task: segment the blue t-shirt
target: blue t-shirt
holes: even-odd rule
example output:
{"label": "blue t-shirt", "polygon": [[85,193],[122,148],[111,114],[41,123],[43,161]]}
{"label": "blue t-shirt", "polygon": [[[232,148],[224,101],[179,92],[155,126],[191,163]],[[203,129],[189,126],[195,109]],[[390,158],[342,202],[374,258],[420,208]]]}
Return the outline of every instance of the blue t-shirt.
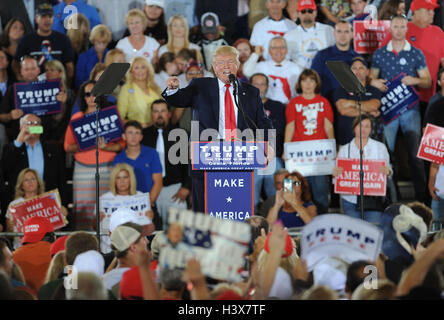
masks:
{"label": "blue t-shirt", "polygon": [[336,45],[334,45],[317,52],[312,62],[311,68],[315,70],[319,75],[322,81],[321,95],[332,101],[332,96],[335,89],[340,87],[339,83],[334,76],[330,71],[326,65],[326,61],[343,61],[347,63],[350,63],[354,57],[359,56],[351,47],[348,51],[342,51],[338,49]]}
{"label": "blue t-shirt", "polygon": [[372,61],[371,69],[377,69],[380,71],[379,78],[389,80],[389,81],[398,76],[399,74],[404,73],[410,76],[417,77],[417,72],[426,68],[427,67],[424,55],[421,50],[414,47],[407,41],[402,51],[398,53],[394,52],[392,46],[391,40],[387,45],[375,51]]}
{"label": "blue t-shirt", "polygon": [[88,50],[80,54],[76,65],[75,80],[75,87],[78,88],[80,87],[82,83],[88,80],[91,72],[95,65],[100,62],[104,63],[105,58],[108,51],[106,48],[101,61],[99,61],[96,51],[94,49],[94,45]]}
{"label": "blue t-shirt", "polygon": [[[277,219],[281,221],[284,227],[290,228],[295,227],[301,227],[305,225],[305,223],[304,222],[296,212],[284,212],[282,208],[282,206],[280,210],[279,210]],[[307,208],[314,204],[311,202],[307,202],[303,203],[304,208]]]}
{"label": "blue t-shirt", "polygon": [[64,1],[62,1],[53,7],[54,19],[52,29],[61,33],[66,34],[66,30],[64,24],[65,19],[71,15],[76,13],[80,13],[84,15],[88,19],[90,23],[90,31],[97,25],[102,23],[101,19],[96,8],[81,1],[76,1],[67,6]]}
{"label": "blue t-shirt", "polygon": [[162,173],[162,168],[159,156],[156,150],[147,146],[141,145],[141,151],[137,159],[135,160],[128,158],[126,153],[126,149],[118,154],[114,157],[113,165],[120,163],[127,163],[133,167],[137,182],[137,190],[144,193],[150,192],[152,187],[154,183],[152,178],[152,174],[158,173]]}

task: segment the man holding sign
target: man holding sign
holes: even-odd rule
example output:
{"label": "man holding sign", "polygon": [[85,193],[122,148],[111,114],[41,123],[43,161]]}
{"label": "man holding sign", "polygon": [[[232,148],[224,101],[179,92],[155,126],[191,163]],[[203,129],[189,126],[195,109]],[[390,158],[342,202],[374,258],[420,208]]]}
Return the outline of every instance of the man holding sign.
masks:
{"label": "man holding sign", "polygon": [[[406,40],[407,26],[407,19],[403,16],[395,16],[391,21],[390,28],[392,39],[387,45],[375,51],[371,71],[372,84],[387,94],[382,99],[381,116],[391,111],[391,119],[385,118],[384,133],[390,153],[394,153],[397,133],[400,126],[403,133],[411,171],[411,175],[415,190],[415,197],[418,201],[425,202],[426,182],[424,164],[416,155],[419,145],[421,133],[421,119],[419,105],[419,98],[413,99],[413,86],[428,88],[431,84],[431,77],[423,53],[418,49],[414,47]],[[398,79],[399,85],[389,87],[387,81],[394,82]]]}

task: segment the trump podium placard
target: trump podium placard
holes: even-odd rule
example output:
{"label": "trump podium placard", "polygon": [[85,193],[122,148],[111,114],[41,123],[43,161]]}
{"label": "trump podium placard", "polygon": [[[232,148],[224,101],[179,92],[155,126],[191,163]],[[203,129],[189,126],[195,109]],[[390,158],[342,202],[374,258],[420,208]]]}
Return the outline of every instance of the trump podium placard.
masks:
{"label": "trump podium placard", "polygon": [[[82,151],[90,149],[94,147],[96,142],[96,113],[94,112],[82,117],[71,121],[70,124],[74,137],[79,148]],[[97,129],[99,137],[104,137],[107,143],[115,141],[120,139],[123,132],[121,119],[116,106],[112,106],[99,111],[98,120],[98,129]]]}
{"label": "trump podium placard", "polygon": [[444,165],[444,128],[437,126],[428,123],[424,131],[420,146],[418,150],[417,157],[425,160]]}
{"label": "trump podium placard", "polygon": [[284,143],[284,152],[287,159],[285,163],[285,167],[289,172],[298,171],[304,176],[308,176],[331,175],[333,167],[335,166],[336,150],[336,143],[334,139],[324,139],[320,140],[316,140],[293,142]]}
{"label": "trump podium placard", "polygon": [[383,231],[374,225],[365,221],[347,216],[342,214],[330,214],[324,215],[316,216],[310,223],[303,227],[301,237],[301,256],[307,263],[307,267],[310,271],[320,262],[326,258],[331,257],[337,257],[349,263],[359,260],[365,260],[375,262],[381,249],[383,237]]}
{"label": "trump podium placard", "polygon": [[[345,159],[337,158],[337,167],[343,167],[343,172],[335,178],[335,187],[334,189],[335,193],[344,194],[349,194],[360,195],[360,163],[359,159]],[[363,160],[364,182],[364,195],[373,196],[385,196],[386,192],[386,175],[380,172],[380,167],[386,165],[386,160]]]}
{"label": "trump podium placard", "polygon": [[173,269],[177,268],[184,269],[189,259],[194,258],[200,262],[202,273],[206,276],[216,279],[237,282],[242,280],[241,273],[245,265],[245,256],[248,251],[249,243],[251,239],[251,231],[250,227],[247,223],[216,219],[207,215],[186,210],[181,210],[174,208],[170,208],[167,221],[168,229],[162,236],[160,253],[158,261],[160,267],[164,268]]}
{"label": "trump podium placard", "polygon": [[17,232],[23,232],[23,224],[28,219],[36,216],[48,218],[55,230],[63,227],[66,225],[65,218],[61,212],[61,203],[59,193],[57,189],[55,189],[19,203],[9,208],[9,212],[11,213]]}
{"label": "trump podium placard", "polygon": [[38,116],[57,113],[61,113],[61,102],[56,99],[61,90],[61,84],[60,80],[46,80],[44,81],[17,83],[14,84],[15,100],[15,105],[17,109],[21,109],[26,114],[32,113]]}

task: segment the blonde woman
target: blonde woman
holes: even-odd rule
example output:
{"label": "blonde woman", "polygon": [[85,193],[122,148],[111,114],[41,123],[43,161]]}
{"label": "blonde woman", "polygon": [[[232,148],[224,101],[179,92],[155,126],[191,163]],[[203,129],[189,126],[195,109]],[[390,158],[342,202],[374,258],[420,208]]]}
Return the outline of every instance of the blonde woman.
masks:
{"label": "blonde woman", "polygon": [[144,35],[144,31],[147,25],[147,19],[144,13],[139,9],[131,9],[126,16],[126,25],[129,29],[130,35],[118,41],[116,48],[121,49],[125,53],[127,62],[131,62],[136,57],[143,57],[150,61],[156,56],[155,52],[159,47],[159,43],[154,38]]}
{"label": "blonde woman", "polygon": [[150,105],[157,99],[161,99],[161,91],[154,80],[154,70],[152,65],[144,57],[137,57],[132,61],[127,78],[127,83],[122,86],[118,99],[117,104],[120,115],[125,124],[127,120],[136,120],[140,122],[144,128],[150,125],[151,121]]}
{"label": "blonde woman", "polygon": [[45,280],[44,282],[45,284],[52,281],[59,279],[60,274],[64,271],[64,266],[65,268],[66,264],[64,257],[65,253],[65,249],[55,254],[52,258],[46,274]]}
{"label": "blonde woman", "polygon": [[[143,193],[136,190],[137,183],[133,167],[126,163],[119,163],[114,166],[110,174],[109,187],[110,190],[101,196],[100,201],[105,200],[118,200],[123,201],[130,198],[135,195],[140,195]],[[101,232],[105,233],[109,231],[111,213],[100,212],[101,227]],[[102,236],[101,243],[101,250],[103,253],[107,253],[111,252],[111,244],[109,236]],[[154,214],[151,209],[145,212],[145,215],[151,219],[153,219]],[[150,200],[148,194],[148,204]]]}
{"label": "blonde woman", "polygon": [[189,28],[188,23],[185,17],[181,15],[173,15],[169,20],[167,28],[168,32],[168,42],[164,45],[159,48],[158,54],[159,58],[163,53],[167,52],[171,52],[177,55],[180,50],[184,48],[191,49],[196,51],[196,55],[199,62],[203,63],[203,59],[201,53],[201,49],[198,45],[189,42]]}
{"label": "blonde woman", "polygon": [[[7,231],[10,232],[18,232],[22,225],[16,225],[13,220],[11,208],[21,202],[28,200],[41,194],[45,192],[45,186],[44,182],[40,177],[36,170],[29,168],[25,168],[19,173],[15,187],[15,197],[13,201],[9,203],[8,208],[6,215]],[[20,245],[20,239],[15,237],[14,242],[14,248],[18,248]],[[66,217],[67,216],[67,212],[66,208],[62,206],[61,209],[62,214]]]}
{"label": "blonde woman", "polygon": [[81,53],[86,51],[89,47],[88,39],[90,32],[90,25],[89,21],[82,13],[76,13],[69,16],[68,21],[68,25],[74,25],[75,21],[77,25],[77,28],[69,28],[66,33],[66,34],[70,41],[77,61],[77,58]]}
{"label": "blonde woman", "polygon": [[62,63],[58,60],[50,60],[45,63],[45,75],[47,80],[61,79],[61,92],[55,97],[61,104],[61,112],[50,116],[51,117],[42,117],[43,125],[45,129],[45,134],[49,139],[62,144],[63,143],[64,135],[70,119],[72,107],[75,101],[75,94],[66,84],[66,72]]}
{"label": "blonde woman", "polygon": [[100,24],[93,28],[89,37],[89,40],[93,46],[88,50],[80,55],[77,62],[76,66],[75,85],[78,89],[82,83],[88,79],[91,71],[97,63],[103,63],[108,52],[107,45],[111,42],[112,38],[112,34],[110,30],[106,25]]}
{"label": "blonde woman", "polygon": [[113,48],[115,49],[110,50],[107,54],[104,62],[105,66],[109,66],[112,63],[122,63],[126,62],[126,56],[124,51],[120,49],[116,48]]}

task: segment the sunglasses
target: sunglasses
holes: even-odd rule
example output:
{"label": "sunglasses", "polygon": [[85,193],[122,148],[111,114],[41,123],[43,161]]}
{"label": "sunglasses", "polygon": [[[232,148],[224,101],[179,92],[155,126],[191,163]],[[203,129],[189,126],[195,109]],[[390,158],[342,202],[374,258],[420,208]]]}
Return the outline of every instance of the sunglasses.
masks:
{"label": "sunglasses", "polygon": [[92,95],[92,93],[90,92],[85,92],[85,97],[91,97]]}
{"label": "sunglasses", "polygon": [[306,9],[299,11],[303,14],[310,13],[311,14],[315,11],[312,9]]}

